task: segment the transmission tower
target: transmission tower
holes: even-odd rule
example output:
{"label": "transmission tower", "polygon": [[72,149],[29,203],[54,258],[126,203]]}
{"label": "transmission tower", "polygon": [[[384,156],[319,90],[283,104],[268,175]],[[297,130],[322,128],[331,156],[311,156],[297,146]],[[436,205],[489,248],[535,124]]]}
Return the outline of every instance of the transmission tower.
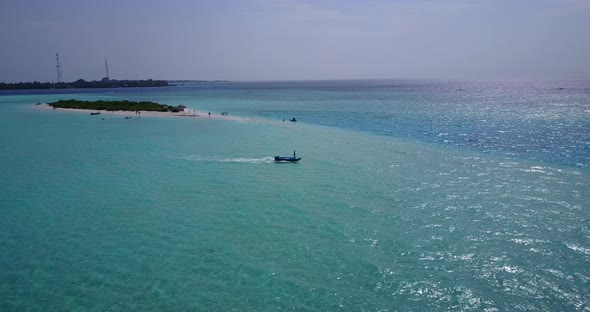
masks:
{"label": "transmission tower", "polygon": [[106,76],[107,80],[111,80],[110,79],[108,64],[107,60],[105,57],[105,62]]}
{"label": "transmission tower", "polygon": [[61,68],[59,60],[59,56],[57,52],[56,55],[56,59],[57,65],[56,64],[57,77],[57,82],[60,83],[63,81],[62,76]]}

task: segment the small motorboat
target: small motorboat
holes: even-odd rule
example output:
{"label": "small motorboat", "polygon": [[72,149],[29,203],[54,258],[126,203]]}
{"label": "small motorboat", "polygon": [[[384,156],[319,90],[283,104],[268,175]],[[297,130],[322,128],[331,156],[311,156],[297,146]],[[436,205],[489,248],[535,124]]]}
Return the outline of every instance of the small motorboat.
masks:
{"label": "small motorboat", "polygon": [[100,115],[100,112],[91,112],[90,115]]}
{"label": "small motorboat", "polygon": [[296,162],[300,160],[301,160],[301,158],[297,158],[296,155],[295,151],[294,150],[293,156],[274,156],[274,160],[278,162],[284,161],[285,162]]}
{"label": "small motorboat", "polygon": [[288,156],[275,156],[274,159],[276,161],[294,162],[296,162],[302,159],[300,158],[299,158]]}

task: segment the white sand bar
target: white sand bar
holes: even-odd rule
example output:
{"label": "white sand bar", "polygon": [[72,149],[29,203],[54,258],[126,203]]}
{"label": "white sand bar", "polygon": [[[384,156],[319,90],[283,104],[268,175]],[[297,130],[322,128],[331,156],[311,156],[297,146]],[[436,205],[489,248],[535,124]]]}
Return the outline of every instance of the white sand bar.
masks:
{"label": "white sand bar", "polygon": [[242,121],[247,121],[247,118],[238,117],[211,113],[211,116],[209,113],[187,108],[185,111],[175,113],[173,112],[142,111],[138,115],[136,111],[117,111],[97,110],[81,109],[59,108],[55,108],[45,103],[39,104],[32,105],[37,109],[61,111],[68,111],[84,113],[88,114],[96,112],[100,112],[101,114],[106,116],[113,115],[123,116],[140,117],[176,117],[197,118],[218,119]]}

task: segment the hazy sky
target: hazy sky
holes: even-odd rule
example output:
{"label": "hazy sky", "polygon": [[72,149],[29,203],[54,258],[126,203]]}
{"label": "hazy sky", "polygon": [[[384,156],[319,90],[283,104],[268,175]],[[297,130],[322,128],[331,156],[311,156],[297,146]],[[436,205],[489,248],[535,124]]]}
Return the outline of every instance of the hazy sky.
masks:
{"label": "hazy sky", "polygon": [[509,79],[590,79],[590,0],[336,0],[196,0],[174,1],[149,0],[135,1],[113,0],[0,0],[0,81],[56,81],[55,52],[59,52],[64,81],[100,79],[105,76],[104,59],[108,59],[111,78],[118,79],[152,78],[157,79],[191,79],[270,80],[392,78]]}

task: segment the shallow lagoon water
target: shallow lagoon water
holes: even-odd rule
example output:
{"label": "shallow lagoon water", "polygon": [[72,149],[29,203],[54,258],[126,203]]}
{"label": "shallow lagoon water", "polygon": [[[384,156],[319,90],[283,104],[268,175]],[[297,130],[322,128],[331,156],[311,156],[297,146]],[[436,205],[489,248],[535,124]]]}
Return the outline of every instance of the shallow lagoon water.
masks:
{"label": "shallow lagoon water", "polygon": [[[438,310],[590,310],[589,280],[590,238],[588,149],[590,96],[587,86],[580,82],[565,90],[554,89],[555,84],[506,85],[371,81],[357,82],[228,83],[143,90],[87,90],[74,94],[6,94],[0,97],[0,192],[2,196],[0,226],[0,307],[2,311],[21,310],[253,310],[355,311]],[[102,98],[145,99],[245,117],[246,121],[146,117],[128,120],[115,116],[35,110],[33,104],[64,98],[97,99]],[[295,164],[273,163],[271,155],[292,153],[294,149],[303,161]],[[490,142],[463,140],[489,136],[490,123],[502,130]],[[554,134],[552,140],[538,141],[542,133]],[[298,123],[281,121],[296,116]]]}

